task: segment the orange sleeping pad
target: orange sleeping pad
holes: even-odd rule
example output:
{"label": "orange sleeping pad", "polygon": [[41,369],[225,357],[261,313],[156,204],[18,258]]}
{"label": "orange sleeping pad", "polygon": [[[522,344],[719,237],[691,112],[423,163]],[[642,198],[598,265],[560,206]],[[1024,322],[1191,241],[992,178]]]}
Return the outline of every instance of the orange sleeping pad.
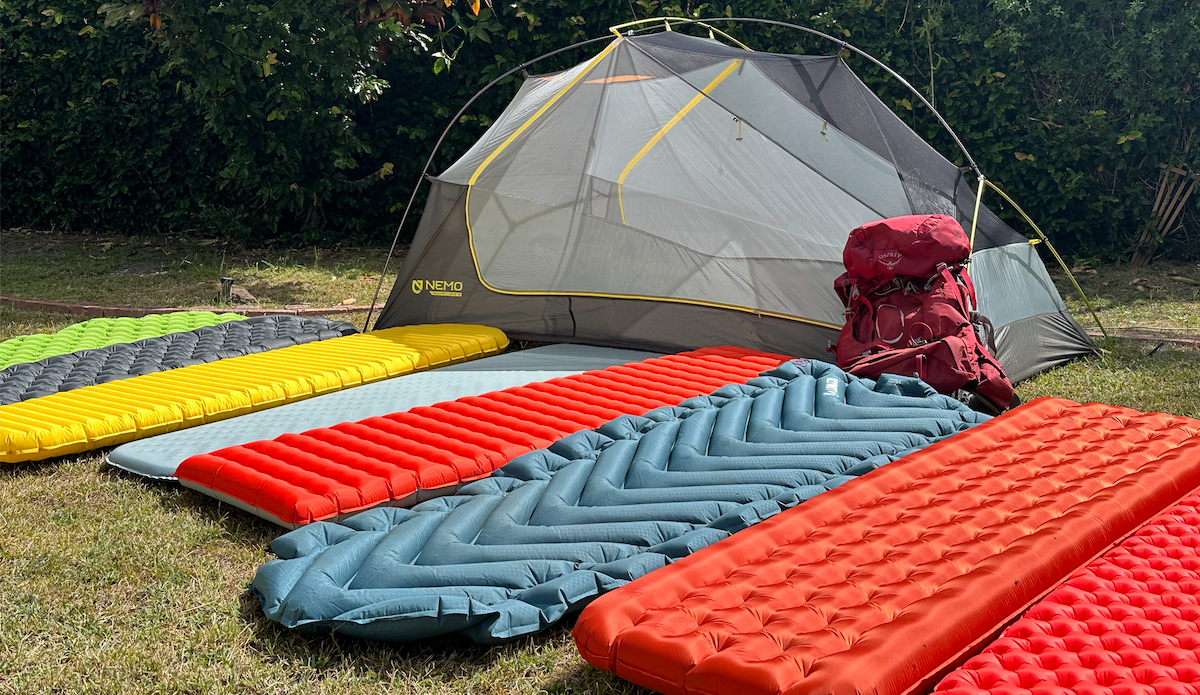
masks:
{"label": "orange sleeping pad", "polygon": [[1053,693],[1100,693],[1195,694],[1200,683],[1200,491],[1196,491],[1059,586],[1004,632],[1001,638],[939,683],[935,691],[955,695]]}
{"label": "orange sleeping pad", "polygon": [[797,693],[894,695],[925,690],[1064,578],[1200,484],[1200,421],[1160,414],[1144,414],[1118,407],[1042,398],[851,481],[597,599],[582,614],[573,634],[586,661],[638,684],[666,693],[742,694]]}
{"label": "orange sleeping pad", "polygon": [[182,462],[174,474],[184,484],[283,525],[293,527],[385,504],[415,503],[420,492],[440,489],[448,493],[458,484],[486,476],[515,457],[546,446],[574,432],[595,427],[623,415],[640,415],[658,407],[677,404],[731,383],[743,383],[789,359],[784,356],[730,347],[719,347],[660,357],[342,424],[245,444],[191,457]]}

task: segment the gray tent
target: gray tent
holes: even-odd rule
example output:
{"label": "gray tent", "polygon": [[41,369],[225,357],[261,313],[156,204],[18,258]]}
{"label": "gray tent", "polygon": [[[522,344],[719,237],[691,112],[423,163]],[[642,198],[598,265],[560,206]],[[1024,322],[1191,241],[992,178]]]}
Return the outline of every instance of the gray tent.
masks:
{"label": "gray tent", "polygon": [[[850,229],[879,218],[918,213],[954,214],[969,230],[976,197],[961,172],[893,114],[839,57],[795,56],[748,51],[674,31],[615,39],[594,58],[563,72],[528,78],[504,113],[466,154],[436,178],[405,264],[382,312],[377,327],[429,322],[472,322],[499,327],[515,339],[668,350],[725,344],[821,358],[844,320],[832,282],[842,272],[841,253]],[[1068,313],[1033,246],[984,207],[980,213],[971,268],[982,311],[997,327],[997,355],[1015,381],[1095,348]]]}

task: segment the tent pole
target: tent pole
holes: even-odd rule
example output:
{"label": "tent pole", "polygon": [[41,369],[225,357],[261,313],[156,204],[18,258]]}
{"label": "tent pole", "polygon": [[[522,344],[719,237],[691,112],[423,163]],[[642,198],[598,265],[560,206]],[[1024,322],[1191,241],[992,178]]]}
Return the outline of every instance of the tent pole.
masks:
{"label": "tent pole", "polygon": [[969,241],[970,251],[973,255],[978,218],[986,179],[981,176],[978,182],[977,189],[977,194],[972,219]]}
{"label": "tent pole", "polygon": [[[1068,266],[1053,246],[1048,238],[1018,204],[992,182],[988,180],[986,184],[1012,206],[1029,225],[1033,228],[1035,232],[1064,270],[1099,327],[1105,338],[1108,351],[1112,351],[1114,347],[1112,339],[1107,332],[1099,318],[1093,306],[1079,284]],[[1038,240],[1032,240],[1031,244]]]}
{"label": "tent pole", "polygon": [[520,64],[499,75],[473,95],[458,111],[440,135],[423,168],[414,187],[396,230],[363,327],[363,332],[367,332],[378,300],[391,258],[397,245],[399,237],[413,206],[418,192],[428,173],[433,160],[449,132],[471,105],[482,95],[500,82],[518,71],[522,71],[530,65],[563,52],[601,41],[612,41],[613,37],[607,35],[578,42],[541,55]]}

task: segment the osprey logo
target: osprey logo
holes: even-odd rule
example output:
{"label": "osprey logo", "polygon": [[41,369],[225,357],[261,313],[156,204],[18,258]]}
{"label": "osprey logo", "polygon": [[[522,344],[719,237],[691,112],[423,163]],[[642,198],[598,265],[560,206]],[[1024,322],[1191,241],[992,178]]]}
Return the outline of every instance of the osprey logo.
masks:
{"label": "osprey logo", "polygon": [[462,297],[463,284],[461,281],[431,280],[413,279],[411,285],[413,294],[420,294],[424,291],[427,291],[429,295],[445,297]]}
{"label": "osprey logo", "polygon": [[894,269],[897,264],[902,260],[902,254],[896,250],[889,250],[877,255],[877,259],[889,270]]}

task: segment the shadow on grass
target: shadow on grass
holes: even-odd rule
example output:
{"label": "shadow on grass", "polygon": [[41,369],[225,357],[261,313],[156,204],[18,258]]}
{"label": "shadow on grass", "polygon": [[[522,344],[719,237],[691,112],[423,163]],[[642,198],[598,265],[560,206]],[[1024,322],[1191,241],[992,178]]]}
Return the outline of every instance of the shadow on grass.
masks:
{"label": "shadow on grass", "polygon": [[185,487],[175,480],[150,478],[101,462],[97,473],[104,477],[119,480],[124,484],[134,485],[155,496],[161,509],[169,514],[185,513],[204,521],[223,527],[232,541],[264,547],[286,530],[263,519],[194,490]]}
{"label": "shadow on grass", "polygon": [[515,668],[517,677],[527,680],[546,658],[557,660],[561,654],[569,657],[566,664],[555,664],[552,675],[540,685],[540,693],[606,693],[636,695],[651,692],[620,680],[611,674],[593,668],[576,656],[570,634],[574,618],[542,633],[499,645],[482,645],[457,636],[447,636],[406,643],[387,643],[326,633],[308,633],[286,628],[266,618],[253,591],[248,589],[239,596],[239,613],[248,630],[248,646],[267,661],[293,668],[303,668],[367,678],[387,678],[400,676],[449,687],[475,679],[504,679],[508,675],[500,672]]}
{"label": "shadow on grass", "polygon": [[309,301],[311,291],[299,282],[293,281],[278,283],[271,283],[267,281],[258,281],[246,284],[246,289],[257,299],[261,302],[286,304],[297,304]]}
{"label": "shadow on grass", "polygon": [[28,461],[16,463],[0,463],[0,486],[8,481],[24,478],[54,475],[68,460],[79,456],[78,453],[69,455],[35,461]]}

